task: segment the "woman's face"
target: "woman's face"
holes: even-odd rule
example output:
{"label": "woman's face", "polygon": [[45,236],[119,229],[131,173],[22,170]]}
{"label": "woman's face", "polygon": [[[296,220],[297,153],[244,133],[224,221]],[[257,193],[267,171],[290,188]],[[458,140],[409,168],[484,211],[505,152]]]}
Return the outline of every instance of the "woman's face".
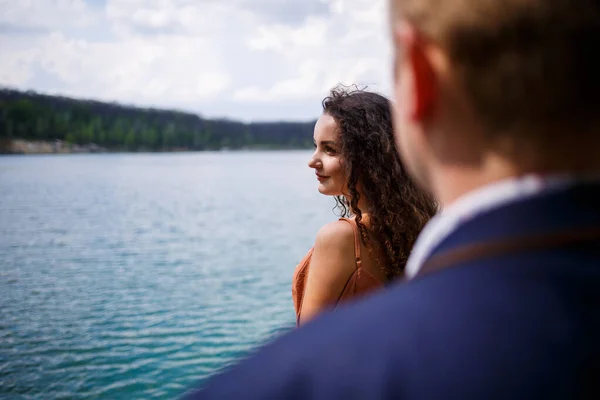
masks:
{"label": "woman's face", "polygon": [[315,151],[309,161],[308,166],[314,169],[318,183],[318,191],[323,194],[333,196],[342,195],[346,190],[347,179],[342,164],[341,151],[338,139],[338,129],[337,124],[333,117],[327,114],[323,114],[318,120],[314,129],[314,141]]}

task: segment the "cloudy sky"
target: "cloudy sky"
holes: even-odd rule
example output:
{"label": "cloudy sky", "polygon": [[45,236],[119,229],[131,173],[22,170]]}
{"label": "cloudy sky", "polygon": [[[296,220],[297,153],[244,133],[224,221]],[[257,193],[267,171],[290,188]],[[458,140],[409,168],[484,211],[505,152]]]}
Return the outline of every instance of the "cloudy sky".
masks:
{"label": "cloudy sky", "polygon": [[389,63],[390,45],[387,37],[384,0],[0,0],[0,85],[9,87],[138,105],[180,109],[211,117],[222,116],[245,120],[307,120],[319,115],[321,98],[337,83],[368,85],[372,89],[389,95],[391,73]]}

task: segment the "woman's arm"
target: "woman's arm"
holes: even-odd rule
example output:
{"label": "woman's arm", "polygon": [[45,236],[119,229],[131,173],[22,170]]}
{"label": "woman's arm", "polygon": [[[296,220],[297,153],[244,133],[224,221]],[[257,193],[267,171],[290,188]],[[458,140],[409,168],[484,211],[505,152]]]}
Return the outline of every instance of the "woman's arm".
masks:
{"label": "woman's arm", "polygon": [[308,274],[300,312],[299,325],[304,323],[326,308],[334,307],[346,284],[356,268],[354,249],[354,235],[352,227],[346,222],[336,221],[323,226],[317,234],[314,249],[308,270]]}

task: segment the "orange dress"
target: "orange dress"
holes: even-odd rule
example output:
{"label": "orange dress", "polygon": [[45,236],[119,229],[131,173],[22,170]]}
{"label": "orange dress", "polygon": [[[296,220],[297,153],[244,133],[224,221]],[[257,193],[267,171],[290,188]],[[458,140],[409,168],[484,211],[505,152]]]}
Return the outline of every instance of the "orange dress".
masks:
{"label": "orange dress", "polygon": [[[355,250],[355,260],[356,268],[348,280],[335,305],[347,300],[367,293],[384,286],[384,283],[374,276],[367,270],[362,267],[360,253],[360,237],[358,228],[355,222],[346,218],[340,218],[340,220],[346,221],[352,226],[354,234]],[[294,274],[292,288],[292,295],[297,318],[297,325],[299,322],[303,297],[311,258],[313,253],[314,248],[313,246],[297,266]]]}

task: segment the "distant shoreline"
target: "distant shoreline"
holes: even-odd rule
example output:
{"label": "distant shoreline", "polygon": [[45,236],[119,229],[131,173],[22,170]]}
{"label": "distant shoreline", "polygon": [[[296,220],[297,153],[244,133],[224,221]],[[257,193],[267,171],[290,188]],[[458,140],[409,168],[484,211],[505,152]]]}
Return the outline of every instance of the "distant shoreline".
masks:
{"label": "distant shoreline", "polygon": [[212,152],[259,151],[307,150],[310,148],[305,147],[296,147],[258,146],[245,146],[237,148],[222,147],[218,148],[194,149],[183,147],[174,147],[167,149],[162,149],[156,150],[145,148],[132,149],[120,148],[107,148],[94,143],[90,143],[83,145],[73,144],[59,140],[51,141],[36,140],[16,139],[6,140],[0,141],[0,156],[7,155],[50,155],[55,154],[59,155],[72,154],[118,154],[171,153]]}
{"label": "distant shoreline", "polygon": [[315,121],[293,122],[242,122],[224,118],[210,119],[194,113],[128,106],[120,104],[46,95],[9,89],[0,88],[0,154],[59,154],[82,153],[212,151],[245,149],[270,150],[312,148]]}

